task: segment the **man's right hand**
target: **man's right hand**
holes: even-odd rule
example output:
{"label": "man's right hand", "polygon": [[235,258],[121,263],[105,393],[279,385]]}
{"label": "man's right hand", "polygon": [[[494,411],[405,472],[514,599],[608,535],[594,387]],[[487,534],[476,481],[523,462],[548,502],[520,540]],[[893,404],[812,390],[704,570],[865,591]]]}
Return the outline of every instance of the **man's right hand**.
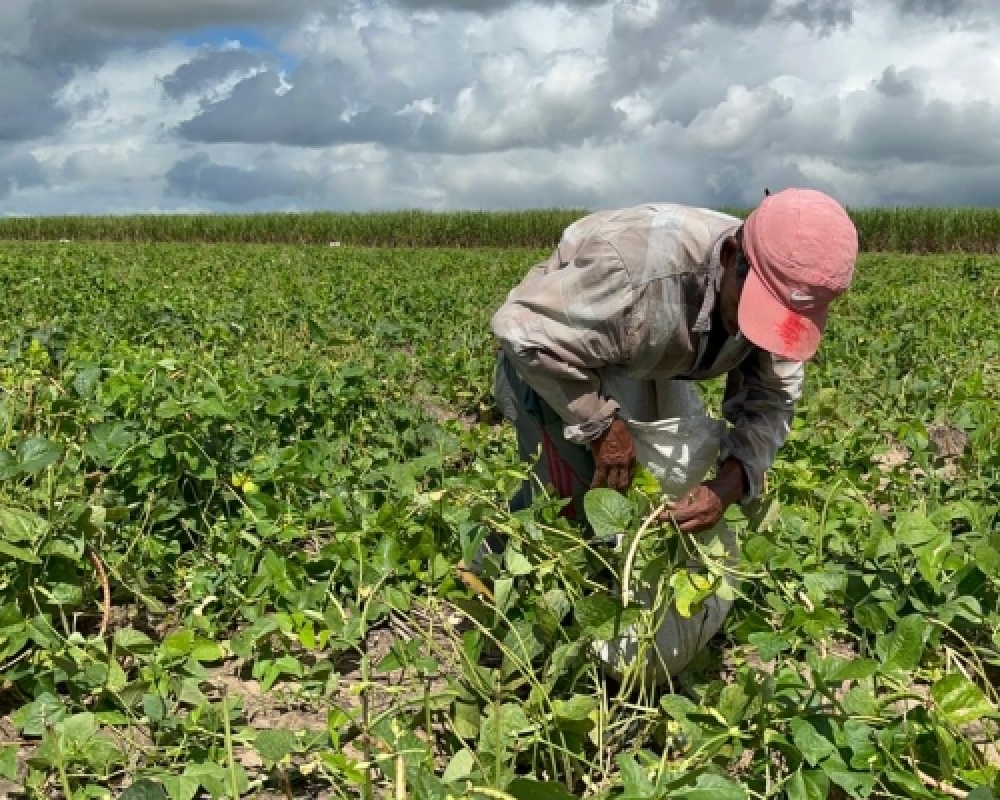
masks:
{"label": "man's right hand", "polygon": [[616,418],[609,429],[598,439],[591,444],[595,460],[595,472],[591,488],[606,487],[622,492],[627,491],[634,477],[636,453],[634,443],[625,422]]}

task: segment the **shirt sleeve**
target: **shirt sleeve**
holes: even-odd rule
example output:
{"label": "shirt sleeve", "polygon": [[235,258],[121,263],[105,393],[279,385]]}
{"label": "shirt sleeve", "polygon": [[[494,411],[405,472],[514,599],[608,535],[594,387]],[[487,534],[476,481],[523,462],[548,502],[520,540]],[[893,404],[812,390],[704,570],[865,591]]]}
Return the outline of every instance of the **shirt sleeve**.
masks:
{"label": "shirt sleeve", "polygon": [[548,261],[532,270],[493,317],[492,328],[500,346],[524,380],[546,401],[565,423],[564,434],[568,441],[587,445],[608,430],[619,407],[613,399],[603,396],[597,369],[612,364],[628,363],[628,321],[633,295],[628,274],[617,250],[604,239],[590,238],[575,248],[566,262],[558,249]]}
{"label": "shirt sleeve", "polygon": [[762,491],[766,472],[772,465],[779,450],[786,441],[794,415],[796,403],[801,396],[805,370],[802,362],[785,360],[757,347],[740,366],[729,374],[722,409],[723,415],[731,425],[722,443],[720,462],[733,457],[743,463],[749,485],[749,491],[743,499],[744,504],[756,498]]}

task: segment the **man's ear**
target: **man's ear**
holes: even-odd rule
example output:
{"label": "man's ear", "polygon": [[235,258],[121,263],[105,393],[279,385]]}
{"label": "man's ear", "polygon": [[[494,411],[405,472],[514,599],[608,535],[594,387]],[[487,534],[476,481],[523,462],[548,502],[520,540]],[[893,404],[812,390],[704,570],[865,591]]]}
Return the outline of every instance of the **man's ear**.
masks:
{"label": "man's ear", "polygon": [[740,249],[740,246],[735,237],[730,236],[725,239],[722,245],[720,252],[720,261],[724,269],[728,269],[733,266]]}

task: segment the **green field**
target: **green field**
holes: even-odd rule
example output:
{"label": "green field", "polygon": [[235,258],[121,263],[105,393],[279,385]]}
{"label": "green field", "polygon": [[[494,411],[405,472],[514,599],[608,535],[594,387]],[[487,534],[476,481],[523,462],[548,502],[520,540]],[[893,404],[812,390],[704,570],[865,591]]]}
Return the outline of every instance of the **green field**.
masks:
{"label": "green field", "polygon": [[[547,500],[512,517],[504,504],[524,474],[510,428],[497,422],[490,395],[493,355],[488,318],[542,250],[18,243],[0,245],[0,278],[5,288],[0,407],[0,675],[3,681],[0,793],[16,785],[30,798],[422,798],[640,798],[820,800],[825,797],[991,798],[1000,788],[996,678],[1000,673],[1000,341],[995,333],[1000,257],[864,255],[852,290],[836,307],[789,442],[770,475],[767,498],[749,519],[731,515],[741,533],[743,585],[725,630],[668,694],[629,693],[603,679],[587,646],[627,617],[598,571],[620,572],[624,557],[585,539]],[[452,568],[490,530],[507,532],[511,541],[489,595],[472,593]],[[680,537],[662,529],[638,563],[670,573]],[[689,583],[676,582],[670,601],[698,602]],[[626,531],[634,532],[647,499],[637,493]],[[703,387],[713,404],[720,386]]]}
{"label": "green field", "polygon": [[[21,241],[61,240],[158,243],[173,242],[201,243],[310,244],[327,246],[332,242],[355,246],[400,247],[554,247],[565,227],[588,212],[581,210],[554,209],[510,212],[436,212],[412,211],[373,213],[267,213],[248,215],[204,214],[0,218],[0,240]],[[924,208],[902,207],[898,208],[848,209],[858,231],[863,252],[945,253],[1000,253],[1000,208]],[[721,209],[736,216],[746,217],[748,209]]]}

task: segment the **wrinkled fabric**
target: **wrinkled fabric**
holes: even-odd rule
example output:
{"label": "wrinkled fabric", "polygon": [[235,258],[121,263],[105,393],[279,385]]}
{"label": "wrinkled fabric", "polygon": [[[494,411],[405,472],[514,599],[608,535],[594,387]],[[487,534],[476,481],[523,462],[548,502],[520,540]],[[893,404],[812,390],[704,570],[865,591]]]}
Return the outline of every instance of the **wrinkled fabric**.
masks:
{"label": "wrinkled fabric", "polygon": [[703,363],[721,276],[720,252],[723,240],[740,228],[740,219],[716,212],[670,204],[652,204],[588,215],[567,228],[551,257],[532,268],[492,319],[492,331],[516,370],[562,420],[565,440],[586,446],[605,432],[629,395],[631,405],[639,398],[655,398],[657,381],[706,380],[729,374],[723,413],[730,426],[721,446],[722,458],[732,456],[743,462],[750,487],[744,503],[761,493],[766,472],[787,437],[804,377],[803,364],[781,359],[756,347],[742,336],[729,337],[711,363]]}
{"label": "wrinkled fabric", "polygon": [[[636,446],[637,460],[649,470],[667,496],[680,497],[703,480],[716,457],[724,422],[707,417],[695,385],[686,381],[629,381],[618,374],[606,387],[619,398]],[[510,505],[512,512],[529,507],[539,486],[552,486],[559,496],[572,499],[563,514],[585,524],[584,498],[594,473],[594,459],[587,447],[567,442],[561,435],[561,420],[516,372],[502,351],[498,354],[493,391],[497,405],[515,428],[521,459],[533,464],[533,480],[526,480]],[[624,673],[637,666],[639,681],[650,686],[661,684],[687,666],[724,623],[733,603],[717,595],[707,598],[699,611],[686,618],[671,604],[657,604],[655,587],[641,580],[638,573],[632,576],[636,605],[657,611],[650,627],[630,629],[610,640],[594,642],[595,651],[609,673],[621,679]],[[737,537],[724,522],[694,537],[704,549],[717,552],[721,544],[722,560],[730,570],[737,566],[739,550]],[[468,565],[472,573],[483,574],[487,558],[501,555],[506,541],[493,534],[482,543]],[[692,549],[684,566],[693,573],[705,574],[707,565],[701,555]],[[612,577],[608,588],[617,596],[622,589]],[[623,536],[616,536],[616,548],[623,547]],[[738,584],[728,575],[729,587],[736,589]]]}

